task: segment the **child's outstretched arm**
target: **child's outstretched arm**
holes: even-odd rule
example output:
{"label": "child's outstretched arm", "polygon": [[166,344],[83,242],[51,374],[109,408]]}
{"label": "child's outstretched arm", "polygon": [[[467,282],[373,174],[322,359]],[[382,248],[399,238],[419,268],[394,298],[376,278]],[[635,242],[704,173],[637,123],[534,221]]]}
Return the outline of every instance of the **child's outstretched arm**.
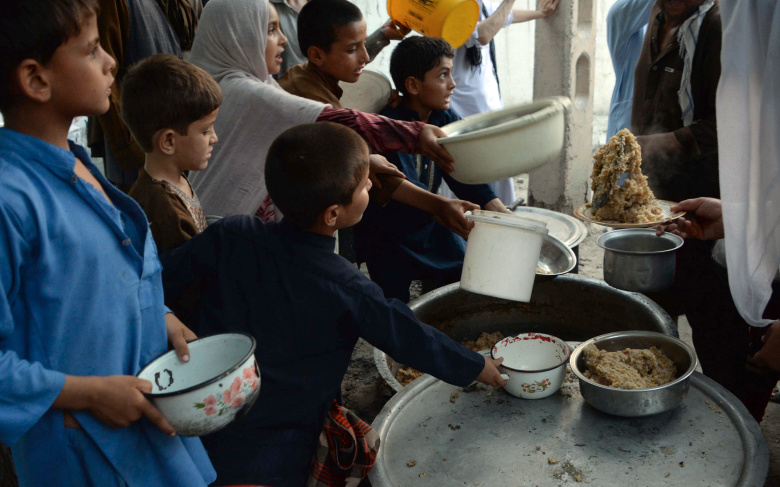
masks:
{"label": "child's outstretched arm", "polygon": [[364,138],[368,144],[374,151],[382,153],[402,152],[412,154],[421,154],[431,159],[447,173],[452,172],[452,165],[453,159],[449,152],[436,140],[446,136],[441,128],[421,122],[407,122],[390,119],[384,116],[366,113],[344,108],[325,107],[320,114],[316,121],[328,121],[341,124],[351,128]]}
{"label": "child's outstretched arm", "polygon": [[392,196],[394,200],[413,206],[431,214],[435,220],[463,238],[467,238],[474,224],[466,219],[465,211],[480,209],[478,205],[466,201],[451,199],[432,193],[408,181],[404,181],[396,190]]}
{"label": "child's outstretched arm", "polygon": [[498,359],[493,359],[489,357],[485,356],[485,366],[480,374],[477,378],[478,382],[496,387],[502,387],[506,384],[506,380],[501,377],[501,373],[497,368],[503,361],[503,357]]}

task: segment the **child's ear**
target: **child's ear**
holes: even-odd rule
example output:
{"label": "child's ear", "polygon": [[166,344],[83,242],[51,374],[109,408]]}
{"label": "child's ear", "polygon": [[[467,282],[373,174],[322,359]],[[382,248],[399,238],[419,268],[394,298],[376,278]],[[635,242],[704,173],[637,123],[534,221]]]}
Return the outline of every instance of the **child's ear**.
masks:
{"label": "child's ear", "polygon": [[334,204],[328,207],[321,213],[320,217],[323,224],[328,228],[333,228],[334,231],[337,230],[337,223],[340,212],[340,205]]}
{"label": "child's ear", "polygon": [[41,103],[47,102],[51,97],[51,85],[48,78],[46,69],[37,61],[30,59],[24,59],[15,69],[12,81],[13,85],[12,88],[18,89],[21,93],[25,97]]}
{"label": "child's ear", "polygon": [[320,67],[324,64],[325,52],[322,48],[314,46],[309,46],[307,53],[308,60],[318,67]]}
{"label": "child's ear", "polygon": [[418,95],[420,91],[420,86],[421,82],[415,76],[410,76],[405,79],[404,85],[407,93],[411,95]]}
{"label": "child's ear", "polygon": [[165,155],[170,156],[174,155],[176,147],[175,148],[176,142],[175,131],[169,127],[165,129],[162,129],[155,133],[153,137],[153,144],[159,151]]}

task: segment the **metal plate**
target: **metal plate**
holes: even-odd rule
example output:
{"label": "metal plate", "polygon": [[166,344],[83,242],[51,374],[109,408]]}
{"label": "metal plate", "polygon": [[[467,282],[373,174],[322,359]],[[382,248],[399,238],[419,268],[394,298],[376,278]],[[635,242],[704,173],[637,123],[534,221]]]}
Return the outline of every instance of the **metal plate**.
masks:
{"label": "metal plate", "polygon": [[545,223],[550,234],[556,237],[565,243],[568,247],[572,248],[578,245],[586,238],[588,233],[585,225],[579,220],[571,216],[565,214],[542,208],[528,207],[517,207],[513,212],[518,216],[539,221]]}
{"label": "metal plate", "polygon": [[612,220],[599,220],[594,218],[590,203],[586,203],[574,210],[574,215],[581,220],[600,225],[619,229],[630,228],[646,228],[658,225],[678,218],[686,214],[686,211],[676,212],[672,212],[670,209],[678,203],[662,200],[655,200],[654,203],[661,207],[663,213],[660,219],[642,223],[622,223]]}
{"label": "metal plate", "polygon": [[373,487],[446,486],[481,486],[500,487],[577,485],[577,474],[583,484],[598,486],[634,485],[649,486],[762,486],[767,475],[769,454],[759,426],[735,397],[715,382],[698,373],[693,373],[689,393],[680,406],[668,412],[645,418],[624,418],[606,415],[584,403],[576,382],[565,382],[563,390],[545,399],[525,401],[488,387],[468,392],[426,375],[402,390],[380,412],[373,425],[382,438],[376,464],[369,477]]}
{"label": "metal plate", "polygon": [[357,82],[353,83],[340,82],[339,85],[343,92],[340,102],[343,107],[352,109],[368,113],[377,113],[383,109],[387,104],[392,92],[392,85],[385,75],[376,71],[364,70]]}

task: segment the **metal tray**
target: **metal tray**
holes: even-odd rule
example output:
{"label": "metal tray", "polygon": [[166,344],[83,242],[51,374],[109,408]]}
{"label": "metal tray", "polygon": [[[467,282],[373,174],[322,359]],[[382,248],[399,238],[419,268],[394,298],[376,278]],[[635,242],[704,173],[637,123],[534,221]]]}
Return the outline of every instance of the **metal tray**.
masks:
{"label": "metal tray", "polygon": [[558,238],[571,248],[578,246],[588,235],[587,228],[583,222],[578,219],[566,214],[542,208],[519,206],[513,210],[515,215],[545,223],[550,234]]}
{"label": "metal tray", "polygon": [[389,401],[372,424],[382,439],[376,464],[369,476],[372,487],[447,486],[551,486],[584,484],[596,486],[640,485],[645,486],[762,486],[768,471],[769,453],[759,426],[736,398],[717,383],[698,373],[692,374],[690,391],[680,406],[668,412],[645,418],[624,418],[606,415],[584,403],[575,381],[569,372],[563,390],[545,399],[523,400],[481,385],[470,393],[426,375],[406,387]]}

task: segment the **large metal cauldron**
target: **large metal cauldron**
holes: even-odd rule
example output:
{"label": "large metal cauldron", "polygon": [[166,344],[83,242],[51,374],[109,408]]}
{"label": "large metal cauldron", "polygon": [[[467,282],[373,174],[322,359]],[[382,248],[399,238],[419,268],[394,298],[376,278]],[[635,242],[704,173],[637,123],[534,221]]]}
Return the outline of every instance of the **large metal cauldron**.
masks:
{"label": "large metal cauldron", "polygon": [[[421,321],[437,328],[458,341],[477,339],[482,332],[500,332],[506,336],[527,332],[538,332],[553,335],[568,341],[581,342],[596,336],[616,331],[633,330],[655,331],[678,337],[676,324],[659,305],[640,294],[623,291],[613,288],[602,281],[573,275],[563,275],[549,281],[535,283],[530,303],[522,303],[476,294],[461,290],[457,282],[425,294],[411,303],[410,307]],[[403,387],[395,378],[395,373],[405,365],[396,363],[382,351],[376,349],[374,357],[377,368],[384,379],[394,390],[399,391]]]}

